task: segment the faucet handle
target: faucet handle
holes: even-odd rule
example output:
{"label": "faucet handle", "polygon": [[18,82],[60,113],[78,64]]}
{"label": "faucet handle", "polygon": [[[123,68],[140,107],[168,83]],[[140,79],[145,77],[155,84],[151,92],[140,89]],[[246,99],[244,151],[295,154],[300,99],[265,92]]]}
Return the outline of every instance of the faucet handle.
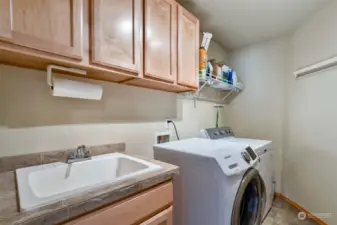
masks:
{"label": "faucet handle", "polygon": [[89,151],[86,147],[84,150],[84,158],[90,158],[91,156],[91,154],[90,149]]}
{"label": "faucet handle", "polygon": [[81,145],[76,148],[79,150],[80,150],[84,151],[86,148],[86,146],[85,145]]}
{"label": "faucet handle", "polygon": [[85,145],[81,145],[77,147],[77,152],[78,156],[86,158],[90,158],[91,156],[90,152]]}
{"label": "faucet handle", "polygon": [[79,147],[78,145],[76,152],[77,152],[77,156],[79,157],[83,157],[84,155],[85,149],[86,149],[85,145],[80,145]]}
{"label": "faucet handle", "polygon": [[68,154],[67,158],[70,159],[75,159],[76,157],[76,153],[74,152],[68,152]]}

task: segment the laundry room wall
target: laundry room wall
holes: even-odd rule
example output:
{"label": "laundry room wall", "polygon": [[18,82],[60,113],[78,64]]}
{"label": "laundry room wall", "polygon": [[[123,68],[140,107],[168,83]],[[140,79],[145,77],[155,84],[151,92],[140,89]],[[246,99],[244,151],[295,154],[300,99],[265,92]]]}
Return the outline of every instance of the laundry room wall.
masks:
{"label": "laundry room wall", "polygon": [[[214,41],[211,41],[209,47],[208,51],[207,52],[208,59],[215,59],[215,61],[221,63],[219,62],[223,62],[226,64],[230,63],[229,62],[229,59],[231,51],[225,50],[221,47],[221,45]],[[200,37],[200,40],[202,40],[202,34]]]}
{"label": "laundry room wall", "polygon": [[337,28],[336,24],[337,18],[337,1],[332,1],[328,5],[314,15],[299,28],[295,33],[291,41],[292,49],[292,62],[289,66],[289,72],[286,77],[286,100],[285,119],[286,123],[284,131],[283,168],[282,190],[285,195],[302,206],[309,211],[314,213],[328,224],[337,224],[337,197],[335,193],[337,189],[336,170],[337,172],[337,153],[336,149],[337,143],[337,105],[335,104],[337,95],[337,67],[300,78],[295,80],[291,73],[298,68],[326,59],[333,56],[337,56]]}
{"label": "laundry room wall", "polygon": [[234,51],[231,57],[231,64],[245,85],[244,91],[235,98],[227,107],[228,121],[229,125],[232,126],[237,136],[242,137],[272,140],[274,144],[274,165],[275,175],[277,182],[277,191],[281,190],[282,153],[283,147],[283,127],[284,85],[284,78],[286,71],[286,61],[288,54],[288,39],[286,37],[268,42],[247,47]]}
{"label": "laundry room wall", "polygon": [[[204,102],[197,102],[196,109],[192,100],[178,98],[176,94],[141,88],[106,82],[93,81],[103,86],[104,90],[102,101],[95,101],[52,97],[46,83],[46,72],[3,65],[0,64],[0,157],[70,148],[83,144],[88,145],[99,145],[120,142],[126,142],[126,152],[149,156],[153,155],[152,147],[154,140],[154,133],[165,131],[165,119],[169,118],[174,120],[181,138],[187,138],[199,135],[199,131],[205,128],[214,127],[216,112],[214,108],[214,103]],[[215,58],[219,61],[229,61],[229,52],[214,41],[211,41],[209,49],[210,56]],[[171,126],[172,138],[176,138],[173,128]]]}
{"label": "laundry room wall", "polygon": [[[97,145],[121,142],[126,142],[126,152],[149,156],[153,154],[152,147],[154,140],[154,132],[160,132],[165,131],[165,118],[173,118],[176,122],[177,128],[181,138],[195,137],[202,128],[215,126],[215,112],[214,103],[198,102],[195,109],[192,100],[179,99],[175,94],[105,82],[97,82],[104,87],[103,100],[95,101],[52,97],[46,83],[46,72],[0,65],[0,152],[0,156],[6,156],[56,150],[75,147],[82,144],[89,145]],[[174,131],[171,124],[171,130],[174,137]]]}

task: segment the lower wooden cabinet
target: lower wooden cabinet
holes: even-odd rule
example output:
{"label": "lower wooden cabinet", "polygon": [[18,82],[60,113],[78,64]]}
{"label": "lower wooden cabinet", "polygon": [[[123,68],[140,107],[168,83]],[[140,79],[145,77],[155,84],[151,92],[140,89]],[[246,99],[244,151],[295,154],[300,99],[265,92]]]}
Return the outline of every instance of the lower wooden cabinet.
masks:
{"label": "lower wooden cabinet", "polygon": [[116,203],[84,215],[74,220],[65,223],[64,225],[95,225],[93,224],[102,225],[132,225],[136,224],[149,225],[172,225],[172,213],[173,191],[173,186],[171,182],[169,182],[135,195]]}
{"label": "lower wooden cabinet", "polygon": [[172,207],[171,205],[171,207],[152,217],[148,220],[140,224],[143,225],[171,225],[173,224],[172,219],[173,221]]}

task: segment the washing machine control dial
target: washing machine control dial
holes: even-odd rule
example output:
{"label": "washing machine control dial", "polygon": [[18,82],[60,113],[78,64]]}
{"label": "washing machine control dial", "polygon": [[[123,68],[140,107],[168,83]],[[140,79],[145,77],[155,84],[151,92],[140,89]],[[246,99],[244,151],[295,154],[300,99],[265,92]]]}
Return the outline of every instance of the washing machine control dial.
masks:
{"label": "washing machine control dial", "polygon": [[242,156],[245,162],[247,162],[249,164],[251,160],[251,158],[247,152],[245,151],[241,153]]}

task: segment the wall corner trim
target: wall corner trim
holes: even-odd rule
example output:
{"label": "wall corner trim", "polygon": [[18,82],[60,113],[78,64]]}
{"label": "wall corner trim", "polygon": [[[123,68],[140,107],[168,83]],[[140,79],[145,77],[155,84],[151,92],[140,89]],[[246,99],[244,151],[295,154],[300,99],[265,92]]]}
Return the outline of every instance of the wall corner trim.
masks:
{"label": "wall corner trim", "polygon": [[290,205],[295,208],[299,211],[301,212],[305,212],[306,213],[308,218],[314,222],[319,225],[329,225],[323,221],[312,214],[307,210],[305,209],[301,206],[296,203],[285,196],[281,193],[279,193],[275,192],[274,197],[275,198],[280,198],[282,199]]}

